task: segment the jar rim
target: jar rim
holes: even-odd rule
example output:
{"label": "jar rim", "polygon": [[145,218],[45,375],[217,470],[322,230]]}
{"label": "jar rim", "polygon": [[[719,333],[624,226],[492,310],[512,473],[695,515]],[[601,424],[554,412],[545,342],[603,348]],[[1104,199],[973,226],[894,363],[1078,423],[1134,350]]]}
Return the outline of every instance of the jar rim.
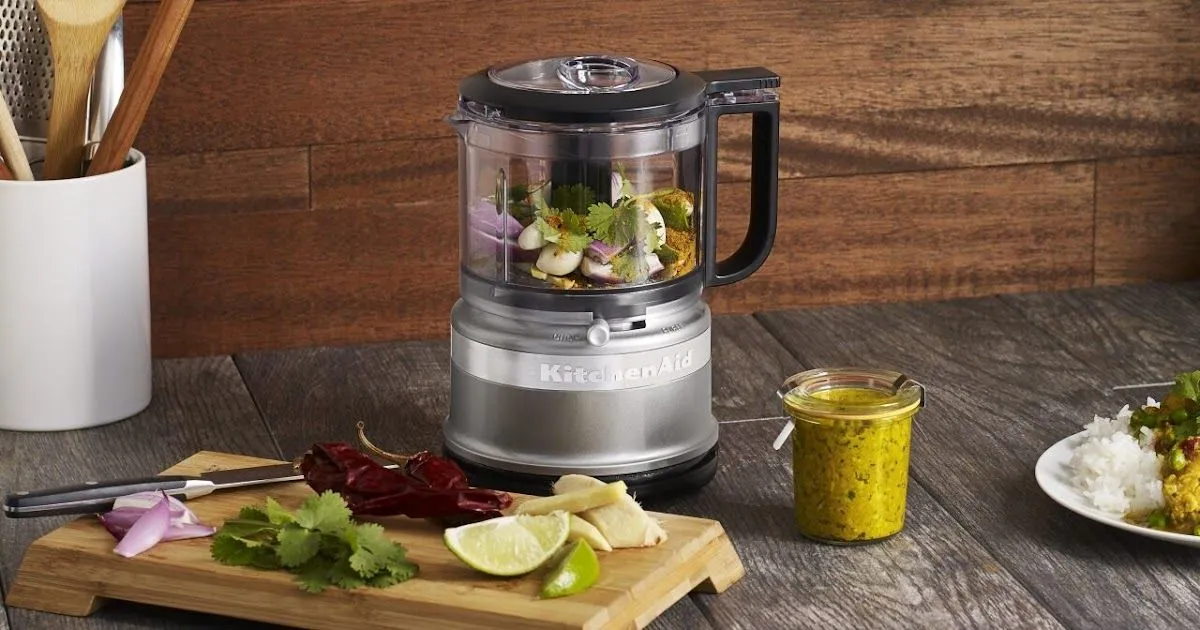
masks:
{"label": "jar rim", "polygon": [[[925,387],[901,372],[882,369],[844,367],[813,369],[798,373],[786,379],[778,392],[786,408],[817,420],[846,420],[887,421],[909,413],[924,405]],[[873,390],[887,395],[868,402],[836,402],[823,399],[812,395],[818,392],[850,388]]]}

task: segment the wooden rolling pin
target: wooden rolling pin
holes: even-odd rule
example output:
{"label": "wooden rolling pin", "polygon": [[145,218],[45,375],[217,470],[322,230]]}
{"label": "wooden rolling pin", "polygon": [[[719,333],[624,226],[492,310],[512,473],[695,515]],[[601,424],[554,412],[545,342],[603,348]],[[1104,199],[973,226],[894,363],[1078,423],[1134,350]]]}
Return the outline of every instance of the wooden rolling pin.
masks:
{"label": "wooden rolling pin", "polygon": [[187,19],[194,4],[194,0],[163,0],[160,4],[132,67],[122,95],[87,171],[89,176],[112,172],[122,167],[139,131]]}

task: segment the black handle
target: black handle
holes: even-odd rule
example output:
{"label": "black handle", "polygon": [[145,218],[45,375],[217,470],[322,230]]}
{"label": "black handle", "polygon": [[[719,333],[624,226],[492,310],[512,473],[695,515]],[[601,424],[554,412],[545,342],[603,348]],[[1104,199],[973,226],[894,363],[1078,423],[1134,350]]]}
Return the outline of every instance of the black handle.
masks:
{"label": "black handle", "polygon": [[43,490],[13,493],[5,497],[3,508],[5,515],[11,518],[18,518],[70,514],[88,514],[109,511],[117,498],[135,493],[162,490],[171,495],[182,495],[190,482],[194,483],[198,481],[195,477],[175,476],[162,476],[143,478],[89,483]]}
{"label": "black handle", "polygon": [[[773,90],[781,84],[779,76],[764,67],[698,72],[708,83],[709,104],[706,119],[704,182],[706,285],[717,286],[740,281],[758,269],[768,257],[775,237],[777,209],[779,134],[779,104]],[[724,260],[716,261],[716,213],[718,122],[721,115],[752,113],[751,209],[746,237],[734,253]]]}

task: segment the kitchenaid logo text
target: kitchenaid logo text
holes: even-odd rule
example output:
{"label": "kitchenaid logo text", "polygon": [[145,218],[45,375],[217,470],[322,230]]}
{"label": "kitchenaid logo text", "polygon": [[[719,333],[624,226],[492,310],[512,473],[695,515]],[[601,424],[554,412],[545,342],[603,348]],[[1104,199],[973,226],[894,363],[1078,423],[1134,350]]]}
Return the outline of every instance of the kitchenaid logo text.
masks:
{"label": "kitchenaid logo text", "polygon": [[561,364],[547,363],[540,363],[540,381],[548,383],[596,383],[646,380],[690,368],[693,362],[692,350],[670,356],[664,356],[660,362],[639,367],[625,368],[612,368],[607,366],[596,369]]}

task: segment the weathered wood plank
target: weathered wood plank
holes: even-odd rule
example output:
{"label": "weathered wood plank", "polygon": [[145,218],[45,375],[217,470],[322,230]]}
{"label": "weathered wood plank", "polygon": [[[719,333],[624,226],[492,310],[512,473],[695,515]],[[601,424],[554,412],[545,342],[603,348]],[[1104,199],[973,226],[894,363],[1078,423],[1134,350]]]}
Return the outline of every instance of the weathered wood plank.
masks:
{"label": "weathered wood plank", "polygon": [[[0,479],[5,493],[16,489],[52,487],[93,479],[118,478],[157,473],[200,450],[215,450],[277,458],[279,454],[230,357],[155,362],[153,401],[147,410],[129,420],[89,430],[57,433],[5,433],[0,439]],[[105,630],[216,628],[264,629],[268,626],[121,602],[112,602],[89,618],[66,617],[10,608],[12,627],[44,630],[101,628]],[[29,542],[66,521],[68,516],[25,519],[0,518],[0,573],[10,583]]]}
{"label": "weathered wood plank", "polygon": [[[822,175],[1078,159],[1194,149],[1200,146],[1200,100],[1191,88],[1200,51],[1194,6],[1166,0],[1081,5],[1064,0],[993,0],[969,3],[938,1],[896,4],[879,0],[792,2],[781,0],[616,3],[589,1],[576,4],[577,14],[589,16],[587,29],[562,29],[556,3],[540,0],[503,0],[484,13],[469,4],[418,0],[353,0],[332,5],[321,0],[206,1],[196,6],[138,143],[154,152],[177,153],[450,136],[442,120],[453,106],[459,78],[488,64],[573,50],[598,49],[664,60],[689,69],[766,65],[783,76],[784,168],[789,174]],[[132,4],[126,11],[128,55],[134,55],[152,16],[153,4]],[[727,149],[743,163],[750,152],[741,132]]]}
{"label": "weathered wood plank", "polygon": [[[1200,94],[1173,94],[1169,96],[1088,98],[1063,102],[1010,104],[980,104],[957,107],[925,107],[919,103],[906,110],[849,109],[821,114],[803,112],[785,113],[781,121],[780,176],[803,177],[1072,161],[1128,155],[1195,151],[1200,144]],[[735,120],[723,122],[720,171],[725,178],[748,179],[750,163],[749,123]],[[792,92],[784,90],[784,104],[789,102]]]}
{"label": "weathered wood plank", "polygon": [[1196,279],[1200,277],[1200,154],[1148,158],[1134,158],[1099,162],[1097,166],[1095,273],[1096,285]]}
{"label": "weathered wood plank", "polygon": [[277,149],[265,149],[180,155],[155,155],[147,160],[148,199],[151,213],[173,215],[231,212],[302,211],[309,210],[309,159],[307,147]]}
{"label": "weathered wood plank", "polygon": [[348,208],[390,208],[435,214],[451,225],[458,219],[458,169],[457,142],[450,138],[380,142],[312,147],[312,182],[313,206],[318,210]]}
{"label": "weathered wood plank", "polygon": [[834,547],[807,541],[796,532],[793,508],[790,448],[772,452],[770,444],[782,426],[782,420],[723,424],[721,466],[716,480],[701,493],[681,500],[654,503],[651,507],[719,519],[729,533],[748,571],[743,583],[719,596],[697,595],[696,600],[718,627],[739,628],[933,628],[966,627],[1061,628],[1050,613],[916,482],[910,482],[905,531],[895,539],[867,547]]}
{"label": "weathered wood plank", "polygon": [[155,217],[150,220],[151,283],[154,354],[160,357],[215,354],[231,350],[445,336],[449,310],[456,299],[458,262],[456,220],[448,209],[375,209],[331,212],[259,213]]}
{"label": "weathered wood plank", "polygon": [[[1171,381],[1177,373],[1200,369],[1200,337],[1195,334],[1194,320],[1200,309],[1200,282],[1151,284],[1046,294],[1003,296],[1004,301],[1018,309],[1027,319],[1046,332],[1070,354],[1084,364],[1095,367],[1094,377],[1105,387]],[[1160,393],[1161,389],[1152,388],[1112,394],[1134,402]]]}
{"label": "weathered wood plank", "polygon": [[[154,217],[151,222],[151,282],[156,356],[175,356],[285,347],[448,336],[448,313],[458,294],[457,221],[446,178],[421,175],[425,159],[406,152],[408,162],[397,169],[394,201],[366,207],[324,207],[345,196],[336,182],[351,175],[330,165],[331,155],[314,152],[317,211],[297,214],[261,213]],[[709,301],[719,313],[746,313],[757,309],[861,301],[931,299],[1084,286],[1091,283],[1092,239],[1092,168],[1088,165],[1038,166],[786,181],[781,185],[779,228],[774,250],[763,269],[746,281],[710,292]],[[740,242],[746,226],[748,185],[729,183],[719,189],[719,249],[728,253]],[[380,149],[380,155],[394,155],[395,146]]]}
{"label": "weathered wood plank", "polygon": [[[453,107],[458,78],[488,63],[575,48],[599,48],[664,59],[694,69],[762,63],[783,74],[782,174],[789,177],[855,174],[1101,158],[1200,150],[1200,95],[1193,90],[1200,45],[1194,5],[1167,0],[1082,5],[1064,0],[930,1],[898,4],[877,0],[809,1],[577,3],[575,10],[589,16],[589,28],[562,30],[556,4],[534,0],[503,0],[487,11],[429,0],[354,0],[333,4],[319,0],[210,0],[197,5],[138,142],[156,163],[172,164],[172,154],[210,155],[205,165],[188,158],[172,167],[181,177],[151,177],[156,208],[175,215],[152,226],[156,351],[159,356],[210,354],[262,348],[444,336],[446,307],[453,298],[452,266],[416,264],[395,249],[413,247],[440,260],[448,259],[453,227],[439,209],[451,191],[452,142],[443,118]],[[1045,225],[1063,220],[1065,236],[1030,227],[1042,248],[994,248],[1026,259],[990,258],[990,235],[929,250],[891,248],[914,212],[904,200],[882,234],[855,218],[847,205],[826,225],[809,226],[805,184],[784,184],[785,212],[794,221],[764,276],[713,295],[724,311],[882,299],[906,300],[1065,288],[1090,284],[1091,263],[1081,266],[1090,241],[1067,215],[1082,207],[1046,197],[1044,179],[1013,177],[996,188],[992,219],[1039,196],[1048,202]],[[258,186],[259,168],[238,168],[228,152],[314,146],[313,201],[318,207],[348,209],[345,224],[288,215],[250,221],[208,215],[250,209],[284,212],[303,208],[298,162],[288,161],[279,189]],[[1135,243],[1110,248],[1130,277],[1157,276],[1162,265],[1191,269],[1189,242],[1169,237],[1171,257]],[[745,179],[748,155],[746,124],[727,118],[720,169],[724,179]],[[129,57],[136,53],[155,6],[150,2],[131,4],[126,13]],[[907,275],[894,279],[876,270],[844,277],[835,265],[879,261],[887,269],[899,260]],[[1172,202],[1169,185],[1135,185],[1153,212]],[[721,219],[727,242],[738,235],[745,216],[733,209]],[[779,255],[849,241],[851,231],[864,237],[833,253]],[[870,196],[875,179],[843,184],[867,189],[852,199]],[[420,306],[404,303],[412,293],[433,296]],[[726,186],[725,197],[742,203],[745,193]],[[435,213],[441,220],[411,219],[408,212]],[[1175,224],[1189,226],[1187,215],[1173,214]],[[767,296],[788,296],[783,304],[770,304]],[[1031,226],[1018,217],[1014,230]]]}
{"label": "weathered wood plank", "polygon": [[713,376],[712,391],[714,415],[721,421],[732,424],[748,420],[779,418],[783,416],[776,390],[787,377],[802,370],[783,346],[770,335],[765,334],[761,326],[750,315],[720,315],[713,318],[712,350],[713,354]]}
{"label": "weathered wood plank", "polygon": [[238,354],[234,359],[285,457],[290,459],[304,452],[315,440],[357,442],[355,424],[364,421],[367,433],[380,446],[394,445],[397,450],[439,449],[441,444],[440,427],[449,409],[450,349],[447,341],[430,341],[298,349]]}
{"label": "weathered wood plank", "polygon": [[[1016,309],[996,298],[921,305],[866,306],[763,314],[759,319],[803,363],[814,366],[853,364],[901,369],[929,386],[929,401],[914,429],[913,474],[941,505],[1068,626],[1152,627],[1194,622],[1200,611],[1178,609],[1177,602],[1200,586],[1193,569],[1195,550],[1159,543],[1088,521],[1057,506],[1037,488],[1032,473],[1037,457],[1053,443],[1078,431],[1096,413],[1109,414],[1136,397],[1116,396],[1107,387],[1108,374],[1122,358],[1098,355],[1088,364],[1082,361]],[[1136,603],[1114,593],[1136,594]],[[1200,355],[1193,355],[1190,361],[1200,365]]]}
{"label": "weathered wood plank", "polygon": [[[696,23],[692,6],[661,0],[633,4],[586,2],[574,9],[589,18],[589,29],[563,29],[558,5],[549,2],[503,2],[481,11],[475,5],[424,0],[351,0],[333,5],[320,0],[257,0],[253,2],[207,2],[196,5],[145,124],[141,144],[156,153],[273,147],[449,136],[443,119],[455,107],[458,79],[500,59],[515,59],[565,48],[613,49],[669,59],[692,68],[704,64],[706,40],[685,34],[697,32],[684,26],[679,37],[663,37],[681,26]],[[137,50],[153,12],[151,5],[132,5],[126,11],[127,51]]]}
{"label": "weathered wood plank", "polygon": [[[742,586],[715,597],[698,595],[697,601],[719,627],[773,628],[798,627],[896,628],[901,627],[1059,627],[1053,617],[916,483],[911,483],[905,533],[881,545],[842,549],[809,542],[795,533],[790,448],[772,452],[771,443],[784,423],[777,419],[722,424],[720,471],[714,483],[698,494],[653,505],[657,508],[717,518],[724,524],[741,555],[749,576]],[[750,316],[717,317],[714,335],[714,407],[725,408],[724,417],[760,418],[782,414],[774,391],[787,376],[813,366],[796,360]]]}
{"label": "weathered wood plank", "polygon": [[[772,254],[763,267],[747,280],[711,291],[710,302],[718,312],[739,312],[833,303],[940,299],[1007,292],[1061,289],[1091,285],[1093,169],[1089,164],[1017,167],[786,181],[780,185],[778,231]],[[748,188],[728,185],[719,188],[718,250],[732,252],[745,233]]]}
{"label": "weathered wood plank", "polygon": [[[779,415],[773,389],[796,368],[791,357],[747,315],[715,318],[714,349],[714,411],[725,422],[721,468],[717,482],[696,496],[652,505],[657,509],[714,515],[724,522],[750,572],[743,582],[720,596],[697,598],[718,627],[804,627],[835,623],[866,627],[895,627],[896,622],[968,625],[998,619],[1015,627],[1056,627],[1054,620],[917,486],[913,485],[914,509],[909,534],[888,544],[854,551],[821,547],[798,540],[792,524],[789,458],[770,451],[769,442],[781,424],[777,421],[738,421]],[[315,436],[352,440],[354,423],[363,419],[376,442],[405,452],[439,445],[438,428],[448,409],[449,348],[443,341],[246,354],[235,358],[284,452],[301,452]],[[689,627],[673,616],[667,623],[670,627]],[[902,573],[907,577],[902,584],[892,578]]]}
{"label": "weathered wood plank", "polygon": [[[1194,8],[1168,2],[1140,2],[1135,5],[1106,2],[1089,7],[1054,1],[952,3],[936,1],[898,4],[879,0],[850,0],[835,2],[791,2],[787,0],[754,0],[735,3],[718,3],[722,10],[705,19],[740,25],[736,32],[726,31],[710,40],[708,62],[715,67],[746,63],[779,67],[784,74],[804,78],[793,96],[790,112],[825,113],[848,109],[890,110],[928,106],[957,107],[989,103],[1020,103],[1073,97],[1136,96],[1174,91],[1194,75],[1189,64],[1198,52],[1196,34],[1187,23],[1173,20],[1194,18]],[[730,46],[730,41],[755,41],[755,46]]]}

